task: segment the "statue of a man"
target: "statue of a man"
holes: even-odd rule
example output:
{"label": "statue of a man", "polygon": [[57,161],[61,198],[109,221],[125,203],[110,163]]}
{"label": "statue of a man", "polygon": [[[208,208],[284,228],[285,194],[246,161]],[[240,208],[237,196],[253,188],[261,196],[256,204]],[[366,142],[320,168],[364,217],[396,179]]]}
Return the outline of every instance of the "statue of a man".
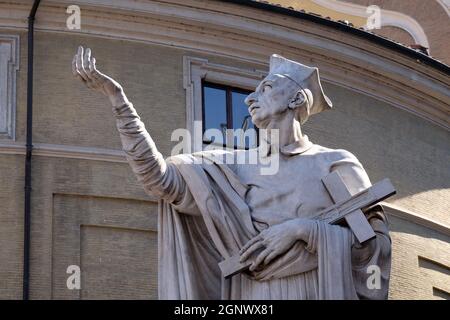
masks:
{"label": "statue of a man", "polygon": [[[276,55],[271,56],[269,74],[246,99],[252,121],[259,128],[278,133],[277,141],[266,140],[268,147],[256,151],[268,161],[276,157],[280,167],[274,175],[261,175],[260,164],[226,164],[215,160],[220,154],[213,151],[173,156],[165,160],[159,152],[133,106],[128,100],[120,84],[97,70],[90,50],[80,47],[73,60],[73,74],[90,88],[105,94],[111,101],[124,151],[134,172],[146,191],[159,197],[159,299],[387,299],[390,268],[391,244],[385,217],[380,206],[365,214],[377,237],[360,244],[350,230],[344,226],[328,224],[315,219],[319,211],[334,204],[321,181],[324,176],[337,170],[352,194],[371,186],[370,181],[360,162],[348,151],[330,149],[311,143],[301,129],[301,125],[313,114],[331,108],[331,102],[323,92],[317,68],[312,68]],[[222,260],[240,253],[242,262],[252,258],[250,269],[225,280],[218,266]],[[236,149],[235,154],[250,152]],[[195,161],[200,157],[208,161]]]}

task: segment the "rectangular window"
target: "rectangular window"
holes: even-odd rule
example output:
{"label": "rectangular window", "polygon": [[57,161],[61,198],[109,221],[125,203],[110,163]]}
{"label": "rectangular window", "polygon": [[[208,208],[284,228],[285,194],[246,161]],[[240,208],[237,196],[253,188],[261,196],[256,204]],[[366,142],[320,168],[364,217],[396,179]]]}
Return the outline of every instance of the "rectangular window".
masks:
{"label": "rectangular window", "polygon": [[13,35],[0,34],[0,139],[8,139],[15,140],[16,92],[16,78],[19,67],[19,36]]}
{"label": "rectangular window", "polygon": [[251,121],[251,117],[248,112],[247,106],[244,102],[250,91],[234,87],[207,82],[202,82],[203,120],[203,143],[210,144],[220,145],[232,148],[248,149],[257,147],[258,143],[258,137],[257,130]]}

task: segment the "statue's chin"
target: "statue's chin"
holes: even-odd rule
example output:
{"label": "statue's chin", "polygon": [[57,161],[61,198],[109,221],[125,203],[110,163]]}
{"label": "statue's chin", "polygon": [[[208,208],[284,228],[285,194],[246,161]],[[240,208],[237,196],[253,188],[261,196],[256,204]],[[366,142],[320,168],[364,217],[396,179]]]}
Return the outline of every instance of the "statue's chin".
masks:
{"label": "statue's chin", "polygon": [[252,117],[252,122],[256,128],[257,127],[259,129],[263,129],[267,128],[269,122],[266,118],[266,120],[262,119],[263,120],[259,119],[253,119]]}

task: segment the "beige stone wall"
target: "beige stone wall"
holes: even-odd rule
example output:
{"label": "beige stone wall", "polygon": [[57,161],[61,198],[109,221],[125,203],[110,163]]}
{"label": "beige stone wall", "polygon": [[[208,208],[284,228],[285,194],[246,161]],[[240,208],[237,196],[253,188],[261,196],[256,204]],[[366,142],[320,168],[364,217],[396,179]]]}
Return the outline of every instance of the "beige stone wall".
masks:
{"label": "beige stone wall", "polygon": [[[156,225],[157,207],[155,202],[144,194],[126,163],[35,156],[33,160],[31,298],[155,298],[157,285]],[[120,149],[120,142],[107,98],[92,93],[72,78],[70,64],[74,51],[79,44],[93,48],[99,67],[122,83],[163,154],[168,155],[174,143],[169,140],[172,130],[185,126],[186,100],[183,85],[183,55],[206,57],[212,62],[246,68],[254,65],[225,58],[143,43],[55,33],[37,32],[35,53],[34,142],[61,145]],[[392,202],[425,216],[448,224],[450,171],[444,169],[448,166],[449,132],[407,112],[359,93],[326,83],[324,88],[336,106],[334,110],[312,118],[304,129],[313,141],[328,147],[349,149],[361,160],[373,181],[389,176],[400,192]],[[433,298],[432,286],[445,283],[440,289],[450,292],[448,274],[425,267],[419,255],[448,267],[450,263],[443,253],[450,251],[449,236],[394,217],[391,224],[394,253],[391,298]],[[0,154],[0,298],[21,298],[23,218],[23,156]],[[25,140],[26,50],[25,35],[21,33],[21,67],[18,84],[17,138],[19,143]],[[82,291],[71,291],[66,288],[66,267],[72,263],[82,267]]]}
{"label": "beige stone wall", "polygon": [[0,157],[0,299],[20,299],[22,296],[22,264],[23,242],[23,211],[24,157],[16,155],[5,155],[1,154]]}
{"label": "beige stone wall", "polygon": [[405,220],[390,216],[389,218],[390,228],[390,234],[392,241],[392,261],[389,299],[450,299],[450,257],[448,253],[450,252],[450,236],[446,236],[431,229],[422,227]]}
{"label": "beige stone wall", "polygon": [[[0,153],[0,299],[20,299],[22,295],[23,238],[24,174],[25,160],[23,156],[14,154],[8,155]],[[21,42],[20,61],[20,69],[17,75],[17,106],[19,110],[17,112],[23,115],[26,107],[26,49],[24,49],[24,43],[26,43],[26,34],[22,32],[9,32],[1,30],[2,33],[12,34],[16,34],[20,35]],[[16,122],[21,122],[18,118]]]}

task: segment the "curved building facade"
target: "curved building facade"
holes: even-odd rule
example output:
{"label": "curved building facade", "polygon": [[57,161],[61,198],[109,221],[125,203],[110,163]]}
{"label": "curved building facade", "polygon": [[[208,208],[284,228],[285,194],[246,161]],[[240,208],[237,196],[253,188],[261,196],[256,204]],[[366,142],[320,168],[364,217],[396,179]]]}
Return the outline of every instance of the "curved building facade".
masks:
{"label": "curved building facade", "polygon": [[[79,0],[75,3],[80,9],[80,28],[69,28],[72,1],[42,0],[36,15],[34,47],[32,190],[31,194],[30,299],[62,299],[157,298],[157,202],[145,194],[135,178],[123,155],[111,108],[107,99],[89,91],[72,77],[71,60],[78,46],[90,47],[96,56],[98,68],[119,81],[164,155],[168,157],[178,141],[171,141],[171,133],[178,128],[194,129],[194,123],[203,119],[202,87],[205,82],[249,91],[266,75],[270,55],[274,53],[319,68],[324,90],[333,102],[334,109],[311,118],[305,126],[305,132],[313,142],[327,147],[347,149],[357,156],[374,182],[389,177],[399,192],[384,204],[389,221],[393,248],[390,299],[450,299],[450,116],[450,68],[442,62],[418,51],[348,24],[286,7],[251,1],[169,0],[157,1],[145,0],[133,1]],[[0,1],[0,299],[18,299],[22,297],[24,237],[24,177],[27,116],[27,17],[31,8],[30,1]],[[76,265],[81,269],[81,288],[72,290],[67,287],[68,267]]]}

